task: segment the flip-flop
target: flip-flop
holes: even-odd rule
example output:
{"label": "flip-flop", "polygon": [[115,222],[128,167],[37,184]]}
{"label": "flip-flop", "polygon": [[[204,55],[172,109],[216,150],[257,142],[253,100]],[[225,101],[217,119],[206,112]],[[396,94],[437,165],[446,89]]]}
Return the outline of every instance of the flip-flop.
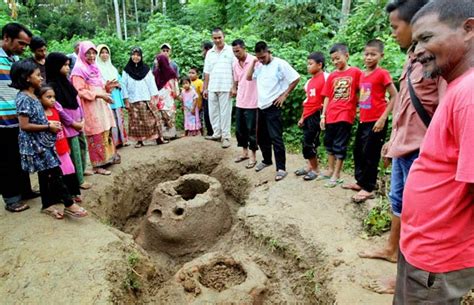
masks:
{"label": "flip-flop", "polygon": [[335,180],[331,179],[329,181],[325,183],[324,187],[329,188],[333,188],[339,184],[343,183],[343,179],[339,179]]}
{"label": "flip-flop", "polygon": [[60,220],[64,218],[64,213],[60,212],[60,211],[53,207],[49,207],[45,209],[40,210],[42,211],[40,212],[49,216],[50,216],[55,219]]}
{"label": "flip-flop", "polygon": [[17,212],[21,212],[26,210],[30,208],[28,205],[20,202],[16,202],[18,203],[10,204],[5,206],[5,210],[6,210],[13,213]]}
{"label": "flip-flop", "polygon": [[142,143],[137,143],[133,146],[136,148],[140,148],[144,146],[144,144]]}
{"label": "flip-flop", "polygon": [[246,166],[245,165],[246,169],[250,169],[254,168],[257,163],[256,161],[249,161],[247,165]]}
{"label": "flip-flop", "polygon": [[266,164],[262,162],[261,162],[257,164],[255,168],[255,171],[258,172],[262,170],[267,167],[271,166],[270,164]]}
{"label": "flip-flop", "polygon": [[304,175],[303,179],[306,181],[310,181],[316,179],[318,177],[318,173],[317,173],[313,171],[309,171],[306,175]]}
{"label": "flip-flop", "polygon": [[372,194],[365,195],[361,195],[357,194],[351,197],[352,201],[355,203],[362,203],[366,201],[366,200],[373,199],[375,198],[375,194],[371,193]]}
{"label": "flip-flop", "polygon": [[358,184],[354,183],[348,183],[350,184],[345,184],[341,185],[341,188],[349,190],[358,191],[360,191],[362,189]]}
{"label": "flip-flop", "polygon": [[298,169],[294,172],[296,176],[303,176],[308,174],[308,172],[305,168],[302,168]]}
{"label": "flip-flop", "polygon": [[240,163],[241,162],[249,159],[249,157],[247,156],[237,156],[239,157],[235,158],[234,162],[236,163]]}
{"label": "flip-flop", "polygon": [[284,179],[287,175],[288,173],[286,171],[282,171],[281,170],[277,171],[275,178],[275,181],[280,181]]}
{"label": "flip-flop", "polygon": [[316,179],[316,181],[327,180],[331,178],[332,177],[324,174],[320,174]]}
{"label": "flip-flop", "polygon": [[88,215],[87,211],[83,208],[81,208],[77,211],[73,211],[68,208],[65,208],[64,210],[64,214],[74,218],[82,218],[88,216]]}
{"label": "flip-flop", "polygon": [[102,168],[97,168],[99,169],[94,169],[94,172],[95,174],[106,175],[106,176],[111,175],[112,172],[108,170],[106,170]]}

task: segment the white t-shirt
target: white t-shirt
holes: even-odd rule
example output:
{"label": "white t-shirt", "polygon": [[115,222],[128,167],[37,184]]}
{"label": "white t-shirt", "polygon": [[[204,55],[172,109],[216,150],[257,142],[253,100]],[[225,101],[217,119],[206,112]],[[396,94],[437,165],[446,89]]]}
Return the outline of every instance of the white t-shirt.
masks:
{"label": "white t-shirt", "polygon": [[209,79],[208,92],[230,92],[233,84],[233,62],[235,58],[231,46],[225,45],[223,49],[219,53],[215,46],[207,52],[204,65],[204,73],[209,74]]}
{"label": "white t-shirt", "polygon": [[289,85],[300,77],[300,76],[294,68],[290,66],[288,62],[273,56],[271,62],[256,68],[252,77],[257,80],[258,102],[258,107],[261,109],[265,109],[271,106],[274,101],[284,92],[288,89]]}

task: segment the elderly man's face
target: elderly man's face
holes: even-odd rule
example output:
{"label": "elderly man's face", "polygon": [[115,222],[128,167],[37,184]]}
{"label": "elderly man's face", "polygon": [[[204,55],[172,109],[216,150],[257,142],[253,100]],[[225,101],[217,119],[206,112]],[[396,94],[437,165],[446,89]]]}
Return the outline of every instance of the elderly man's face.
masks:
{"label": "elderly man's face", "polygon": [[415,22],[412,27],[413,35],[413,43],[416,44],[415,53],[418,61],[422,64],[425,77],[434,78],[440,75],[444,76],[451,73],[456,68],[466,55],[468,43],[465,40],[465,31],[461,25],[455,28],[445,23],[439,21],[438,14],[430,14],[422,17]]}

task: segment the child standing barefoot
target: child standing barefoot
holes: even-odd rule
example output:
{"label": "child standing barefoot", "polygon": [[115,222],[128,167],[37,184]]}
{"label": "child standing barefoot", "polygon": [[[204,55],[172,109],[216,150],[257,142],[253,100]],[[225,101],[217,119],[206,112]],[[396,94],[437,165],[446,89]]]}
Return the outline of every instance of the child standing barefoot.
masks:
{"label": "child standing barefoot", "polygon": [[42,78],[39,69],[36,64],[28,60],[24,60],[13,64],[11,71],[12,87],[20,90],[16,98],[16,103],[20,126],[19,143],[22,169],[30,173],[38,172],[38,177],[41,195],[42,205],[42,212],[43,212],[57,219],[62,219],[64,214],[53,206],[61,200],[65,206],[64,212],[70,216],[79,218],[87,216],[87,211],[74,203],[62,180],[61,171],[59,166],[60,162],[54,148],[56,140],[56,135],[61,129],[61,124],[57,121],[48,122],[41,104],[33,92],[41,87]]}
{"label": "child standing barefoot", "polygon": [[194,89],[191,85],[191,81],[189,77],[184,77],[182,80],[182,91],[180,97],[183,104],[185,136],[196,136],[201,135],[201,125],[197,103],[198,96]]}
{"label": "child standing barefoot", "polygon": [[[70,156],[70,150],[67,139],[63,130],[62,129],[56,134],[57,138],[55,146],[58,156],[61,163],[60,167],[63,177],[63,181],[67,188],[70,195],[71,195],[74,202],[81,202],[79,183],[75,173],[75,168]],[[55,100],[55,93],[52,87],[43,85],[39,90],[37,94],[43,107],[48,120],[50,122],[60,121],[60,113],[63,110],[61,105]]]}

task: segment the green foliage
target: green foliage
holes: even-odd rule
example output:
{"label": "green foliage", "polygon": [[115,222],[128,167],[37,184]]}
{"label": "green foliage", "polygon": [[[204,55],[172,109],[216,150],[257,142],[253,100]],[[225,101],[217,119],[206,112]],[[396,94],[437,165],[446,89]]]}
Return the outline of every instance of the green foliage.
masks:
{"label": "green foliage", "polygon": [[123,284],[123,287],[128,290],[130,290],[135,293],[138,293],[140,290],[142,285],[140,280],[141,276],[141,275],[137,273],[135,269],[138,265],[140,260],[139,256],[137,252],[133,252],[131,253],[130,253],[127,259],[127,269]]}
{"label": "green foliage", "polygon": [[391,222],[391,214],[390,205],[387,197],[381,196],[379,201],[377,205],[370,210],[368,216],[364,219],[363,224],[363,228],[368,234],[372,236],[381,234],[386,231],[390,230]]}

